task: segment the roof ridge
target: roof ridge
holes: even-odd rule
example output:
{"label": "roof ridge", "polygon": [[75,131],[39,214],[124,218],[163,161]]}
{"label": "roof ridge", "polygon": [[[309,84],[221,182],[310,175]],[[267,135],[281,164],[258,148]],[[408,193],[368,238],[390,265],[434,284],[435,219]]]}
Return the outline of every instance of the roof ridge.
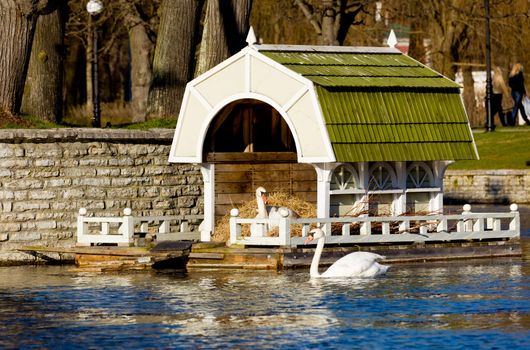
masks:
{"label": "roof ridge", "polygon": [[348,46],[333,46],[311,45],[276,45],[262,44],[252,46],[258,51],[282,51],[286,52],[290,51],[299,52],[309,52],[320,53],[324,52],[329,53],[374,53],[397,54],[402,54],[402,52],[393,47]]}

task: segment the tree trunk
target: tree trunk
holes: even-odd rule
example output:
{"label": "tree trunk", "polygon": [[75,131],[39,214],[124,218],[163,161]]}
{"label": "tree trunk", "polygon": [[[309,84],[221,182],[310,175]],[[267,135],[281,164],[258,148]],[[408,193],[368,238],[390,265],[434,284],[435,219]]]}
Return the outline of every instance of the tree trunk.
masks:
{"label": "tree trunk", "polygon": [[334,46],[339,45],[339,41],[337,39],[337,32],[335,24],[337,20],[338,22],[337,13],[334,7],[334,2],[329,0],[322,1],[324,6],[321,29],[322,29],[322,33],[320,37],[320,44],[323,45]]}
{"label": "tree trunk", "polygon": [[207,5],[205,22],[204,26],[196,75],[200,75],[239,51],[246,45],[245,41],[249,28],[249,21],[252,4],[252,0],[208,0]]}
{"label": "tree trunk", "polygon": [[463,98],[466,111],[472,127],[476,126],[480,126],[480,121],[477,117],[477,106],[474,87],[474,81],[471,67],[465,67],[462,69],[463,79],[463,86],[464,84],[463,93]]}
{"label": "tree trunk", "polygon": [[41,119],[55,122],[59,122],[62,118],[62,97],[63,79],[64,45],[64,29],[66,13],[66,9],[64,5],[49,14],[40,16],[37,21],[36,29],[34,37],[28,72],[25,85],[25,90],[22,107],[22,112],[31,114]]}
{"label": "tree trunk", "polygon": [[153,79],[149,93],[148,102],[148,119],[155,119],[167,117],[177,118],[186,84],[193,77],[193,60],[195,52],[195,36],[200,16],[200,0],[163,0],[160,11],[161,17],[153,63]]}
{"label": "tree trunk", "polygon": [[31,47],[37,16],[31,6],[20,6],[19,2],[14,0],[4,0],[0,2],[0,110],[0,114],[15,115],[19,113],[24,87],[24,83],[31,51]]}
{"label": "tree trunk", "polygon": [[129,35],[131,62],[131,81],[133,117],[133,122],[138,122],[145,121],[147,112],[147,104],[152,75],[152,70],[151,61],[154,45],[150,39],[144,22],[134,5],[129,0],[122,0],[125,15],[124,19]]}

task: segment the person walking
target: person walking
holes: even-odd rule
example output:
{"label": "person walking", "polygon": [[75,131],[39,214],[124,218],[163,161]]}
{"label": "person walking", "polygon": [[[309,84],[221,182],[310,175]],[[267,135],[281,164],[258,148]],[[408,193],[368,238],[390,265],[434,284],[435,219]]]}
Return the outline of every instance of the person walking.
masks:
{"label": "person walking", "polygon": [[503,77],[502,71],[500,67],[495,66],[493,74],[492,84],[493,90],[491,102],[491,117],[493,121],[496,114],[498,114],[502,126],[508,126],[507,117],[503,110],[503,95],[508,95],[508,91],[507,86]]}
{"label": "person walking", "polygon": [[523,66],[519,63],[515,63],[512,68],[509,78],[509,85],[511,89],[511,95],[514,101],[514,106],[510,118],[509,125],[514,126],[516,122],[518,115],[519,110],[522,116],[525,121],[527,125],[530,125],[530,121],[527,116],[522,102],[524,97],[526,96],[526,92],[524,82],[523,70]]}

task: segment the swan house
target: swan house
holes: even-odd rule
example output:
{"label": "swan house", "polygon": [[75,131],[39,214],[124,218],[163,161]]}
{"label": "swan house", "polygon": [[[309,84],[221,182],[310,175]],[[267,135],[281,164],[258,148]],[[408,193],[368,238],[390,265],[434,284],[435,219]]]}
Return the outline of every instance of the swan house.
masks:
{"label": "swan house", "polygon": [[[248,246],[298,247],[312,226],[321,226],[326,233],[326,244],[396,244],[486,241],[495,242],[517,241],[519,234],[519,213],[515,204],[505,213],[473,213],[464,205],[464,212],[452,215],[443,211],[443,180],[446,167],[454,161],[479,158],[461,98],[459,85],[392,47],[343,47],[260,45],[250,42],[247,47],[212,69],[188,83],[185,93],[169,156],[169,162],[196,164],[201,170],[204,186],[204,218],[199,228],[201,242],[211,241],[216,219],[230,212],[230,243]],[[252,219],[239,217],[238,205],[254,197],[255,188],[264,186],[269,192],[284,191],[317,205],[317,218]],[[279,226],[278,234],[269,235],[266,230],[253,230],[251,235],[241,235],[244,225]],[[81,232],[79,240],[85,243],[95,242]],[[296,235],[291,231],[295,224],[301,227]],[[167,232],[169,225],[161,225],[161,232]]]}

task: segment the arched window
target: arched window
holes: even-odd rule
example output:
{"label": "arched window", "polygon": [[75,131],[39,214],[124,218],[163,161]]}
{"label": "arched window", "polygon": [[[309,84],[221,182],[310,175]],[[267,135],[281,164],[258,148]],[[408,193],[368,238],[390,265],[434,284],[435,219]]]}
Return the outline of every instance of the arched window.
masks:
{"label": "arched window", "polygon": [[386,190],[395,188],[397,183],[396,178],[395,172],[389,164],[380,162],[381,163],[375,163],[370,169],[369,174],[369,190]]}
{"label": "arched window", "polygon": [[363,211],[364,205],[358,202],[364,193],[364,190],[359,189],[359,177],[355,168],[350,164],[342,164],[337,166],[331,175],[330,182],[330,216],[357,215],[359,211]]}
{"label": "arched window", "polygon": [[434,178],[432,172],[426,164],[418,162],[414,162],[408,167],[407,172],[407,180],[406,184],[407,188],[429,188],[434,186]]}
{"label": "arched window", "polygon": [[358,176],[356,171],[351,165],[347,164],[343,164],[338,166],[333,173],[331,179],[330,186],[330,190],[335,191],[343,191],[352,190],[358,188]]}
{"label": "arched window", "polygon": [[441,190],[434,187],[435,185],[433,173],[427,164],[422,162],[413,162],[407,167],[406,178],[406,212],[424,215],[431,213],[431,203],[434,193],[435,193]]}
{"label": "arched window", "polygon": [[393,215],[395,211],[393,203],[396,198],[397,177],[395,172],[391,166],[387,163],[379,162],[372,165],[369,170],[369,214],[373,216],[386,216]]}

